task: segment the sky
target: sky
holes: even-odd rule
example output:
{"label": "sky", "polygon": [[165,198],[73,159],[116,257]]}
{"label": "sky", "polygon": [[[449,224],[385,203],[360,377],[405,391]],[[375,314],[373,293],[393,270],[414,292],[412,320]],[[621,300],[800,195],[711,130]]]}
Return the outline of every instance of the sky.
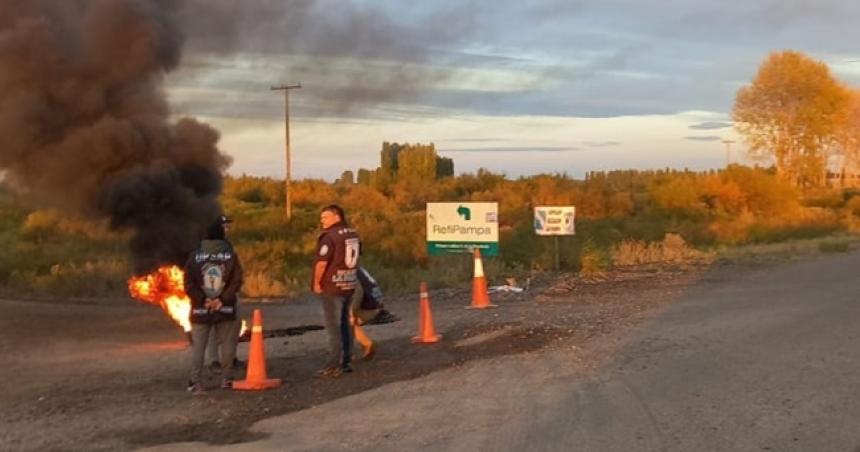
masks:
{"label": "sky", "polygon": [[272,85],[301,82],[302,88],[290,92],[290,127],[294,178],[336,179],[343,171],[378,167],[382,142],[434,143],[440,156],[453,158],[457,174],[484,168],[513,177],[542,173],[566,173],[577,178],[592,170],[674,168],[707,169],[726,165],[726,139],[737,141],[731,145],[731,162],[745,162],[743,141],[733,130],[730,115],[737,89],[749,83],[770,51],[797,50],[828,64],[836,77],[849,85],[860,86],[860,27],[856,26],[860,3],[853,0],[752,0],[728,3],[687,0],[530,0],[404,2],[391,0],[190,0],[200,6],[186,10],[187,40],[181,67],[167,76],[167,92],[175,114],[199,117],[221,132],[220,148],[235,159],[229,173],[284,178],[284,93],[270,91]]}

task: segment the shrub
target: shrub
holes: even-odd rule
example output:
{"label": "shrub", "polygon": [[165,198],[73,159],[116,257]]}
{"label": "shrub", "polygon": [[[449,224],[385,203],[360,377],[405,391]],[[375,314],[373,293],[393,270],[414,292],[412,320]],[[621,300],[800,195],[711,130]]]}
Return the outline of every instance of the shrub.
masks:
{"label": "shrub", "polygon": [[707,228],[713,236],[716,243],[731,245],[744,243],[748,238],[748,229],[757,221],[751,211],[745,210],[733,218],[729,217],[725,217],[719,218],[710,223]]}
{"label": "shrub", "polygon": [[272,275],[262,271],[245,272],[243,286],[241,292],[246,296],[254,298],[265,297],[281,297],[289,295],[286,284],[272,277]]}
{"label": "shrub", "polygon": [[757,168],[751,168],[738,165],[732,165],[721,174],[725,180],[731,181],[739,186],[745,195],[746,208],[757,215],[791,215],[800,207],[799,194],[788,182],[767,171]]}
{"label": "shrub", "polygon": [[585,276],[596,276],[603,273],[607,266],[607,260],[606,253],[590,240],[586,240],[583,245],[580,255],[580,273]]}
{"label": "shrub", "polygon": [[860,216],[860,196],[851,197],[845,204],[843,208],[847,211],[856,216]]}
{"label": "shrub", "polygon": [[[767,242],[819,236],[848,229],[860,230],[860,198],[847,191],[823,190],[809,194],[803,207],[798,192],[770,171],[733,165],[723,171],[696,172],[671,170],[590,172],[584,180],[575,180],[564,174],[544,174],[511,180],[485,170],[435,181],[389,180],[358,185],[332,184],[319,180],[296,181],[292,186],[293,216],[289,222],[283,217],[284,187],[282,181],[248,176],[226,178],[221,200],[224,210],[235,219],[230,235],[246,269],[246,296],[292,295],[306,292],[318,232],[318,208],[335,202],[345,206],[350,222],[358,228],[363,244],[363,261],[388,289],[413,292],[422,279],[436,286],[469,284],[472,260],[467,256],[426,256],[424,203],[428,201],[498,201],[501,256],[484,260],[490,276],[555,267],[555,240],[534,235],[532,220],[533,205],[576,205],[577,236],[557,238],[561,267],[596,275],[611,264],[619,266],[683,261],[704,256],[690,246]],[[0,193],[0,284],[24,291],[68,293],[123,291],[125,275],[109,268],[100,274],[93,268],[106,262],[127,260],[126,233],[109,233],[103,223],[77,220],[55,211],[28,211],[9,193]],[[822,249],[841,249],[842,245],[825,244]]]}
{"label": "shrub", "polygon": [[819,244],[819,251],[823,253],[836,253],[847,252],[849,249],[849,243],[846,241],[825,241],[820,243]]}
{"label": "shrub", "polygon": [[89,261],[79,264],[66,262],[52,265],[47,272],[18,269],[12,271],[8,279],[8,287],[22,291],[65,296],[114,296],[126,294],[126,281],[131,272],[126,262],[119,260],[105,260],[103,261]]}
{"label": "shrub", "polygon": [[660,263],[688,263],[703,260],[707,255],[688,246],[685,240],[678,234],[668,233],[662,242],[652,242],[648,243],[636,240],[626,240],[613,247],[611,252],[613,265],[619,267]]}
{"label": "shrub", "polygon": [[754,243],[771,243],[791,240],[806,239],[821,237],[831,234],[841,229],[841,226],[837,224],[826,224],[802,223],[798,224],[783,225],[781,224],[758,224],[751,226],[748,232],[749,242]]}
{"label": "shrub", "polygon": [[845,199],[840,191],[829,189],[817,189],[819,190],[810,191],[806,193],[803,199],[802,204],[807,207],[815,207],[831,209],[835,209],[841,207],[845,204]]}
{"label": "shrub", "polygon": [[255,177],[244,175],[240,177],[227,177],[224,182],[223,197],[237,200],[248,203],[257,203],[268,206],[283,206],[285,198],[283,182],[273,180],[269,178]]}
{"label": "shrub", "polygon": [[98,240],[109,239],[119,237],[109,231],[105,222],[100,221],[72,218],[56,210],[37,210],[28,214],[21,228],[22,235],[27,239],[41,242],[59,236],[72,236]]}
{"label": "shrub", "polygon": [[649,194],[654,206],[672,215],[683,216],[699,216],[707,213],[708,207],[703,200],[704,191],[702,185],[692,176],[677,176],[670,178],[666,178],[657,182],[650,187]]}

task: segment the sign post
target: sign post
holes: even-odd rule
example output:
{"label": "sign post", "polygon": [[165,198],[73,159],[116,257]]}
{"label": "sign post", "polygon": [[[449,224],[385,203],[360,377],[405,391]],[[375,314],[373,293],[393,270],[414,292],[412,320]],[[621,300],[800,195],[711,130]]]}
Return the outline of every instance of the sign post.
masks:
{"label": "sign post", "polygon": [[493,202],[485,203],[466,202],[462,203],[427,203],[427,243],[428,255],[434,256],[438,255],[472,253],[474,248],[478,248],[483,256],[497,256],[499,251],[498,240],[498,203]]}
{"label": "sign post", "polygon": [[575,235],[575,206],[536,206],[534,209],[534,226],[536,234],[540,236],[553,236],[555,248],[555,269],[560,270],[559,241],[559,236],[570,236]]}

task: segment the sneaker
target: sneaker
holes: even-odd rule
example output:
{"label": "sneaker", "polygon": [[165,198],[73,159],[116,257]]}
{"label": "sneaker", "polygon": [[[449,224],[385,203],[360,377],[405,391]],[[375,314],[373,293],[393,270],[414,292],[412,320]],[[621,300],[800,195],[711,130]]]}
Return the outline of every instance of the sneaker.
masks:
{"label": "sneaker", "polygon": [[193,395],[200,395],[205,393],[206,392],[202,385],[198,383],[189,382],[187,387],[187,391]]}
{"label": "sneaker", "polygon": [[339,377],[342,372],[341,368],[335,367],[324,367],[316,372],[316,377],[327,378],[335,378]]}
{"label": "sneaker", "polygon": [[374,325],[392,323],[401,319],[383,308],[375,317],[366,322],[367,325]]}
{"label": "sneaker", "polygon": [[353,371],[352,365],[348,363],[343,365],[342,364],[341,370],[340,368],[341,373],[352,373]]}
{"label": "sneaker", "polygon": [[229,390],[233,389],[233,382],[232,380],[228,380],[224,379],[226,380],[222,380],[221,387],[221,389]]}

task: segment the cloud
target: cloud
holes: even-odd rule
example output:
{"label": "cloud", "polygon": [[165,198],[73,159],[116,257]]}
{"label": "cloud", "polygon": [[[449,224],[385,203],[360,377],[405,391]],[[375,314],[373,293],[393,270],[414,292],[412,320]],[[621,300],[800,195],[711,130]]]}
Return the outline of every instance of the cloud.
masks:
{"label": "cloud", "polygon": [[729,128],[733,126],[733,123],[723,122],[709,121],[711,122],[705,122],[689,126],[690,129],[699,130],[714,130],[718,129]]}
{"label": "cloud", "polygon": [[472,148],[450,149],[440,149],[439,152],[454,153],[470,153],[493,152],[539,152],[543,153],[570,152],[581,151],[581,148],[573,147],[552,146],[538,147],[521,146],[519,147],[490,147]]}
{"label": "cloud", "polygon": [[437,143],[447,143],[470,142],[497,142],[510,141],[510,138],[483,138],[477,137],[475,138],[455,138],[440,140],[437,141]]}
{"label": "cloud", "polygon": [[[241,91],[281,83],[302,82],[322,114],[354,114],[377,104],[406,102],[413,103],[420,94],[452,78],[461,77],[456,66],[435,60],[440,54],[434,49],[455,47],[471,35],[474,13],[468,5],[441,6],[418,17],[402,17],[402,11],[390,10],[355,0],[242,0],[185,0],[182,19],[186,29],[190,56],[198,59],[182,67],[181,73],[173,77],[172,83],[182,86],[218,86],[228,90]],[[240,118],[242,114],[224,103],[222,116]]]}
{"label": "cloud", "polygon": [[620,145],[623,143],[616,141],[589,141],[585,142],[582,142],[583,145],[591,147],[607,147]]}
{"label": "cloud", "polygon": [[718,141],[722,140],[722,137],[716,136],[684,136],[686,137],[682,137],[687,140],[698,141],[703,141],[707,142]]}
{"label": "cloud", "polygon": [[432,49],[431,42],[442,48],[463,41],[474,27],[476,12],[473,7],[456,3],[442,4],[431,10],[385,7],[355,0],[242,0],[185,0],[182,18],[187,30],[189,46],[192,52],[231,54],[246,52],[259,52],[277,55],[312,55],[332,57],[350,56],[366,59],[395,59],[405,61],[424,61]]}
{"label": "cloud", "polygon": [[[714,5],[684,0],[670,0],[660,9],[631,0],[589,2],[582,0],[502,1],[492,10],[478,10],[475,2],[445,0],[406,7],[399,1],[319,0],[185,0],[200,8],[188,8],[189,38],[193,57],[209,55],[209,63],[184,66],[183,75],[170,81],[177,86],[208,86],[225,91],[265,90],[270,84],[300,80],[305,88],[299,96],[307,101],[295,104],[295,117],[410,118],[414,114],[429,117],[462,113],[492,116],[547,116],[601,118],[636,115],[672,114],[688,110],[729,111],[738,86],[748,83],[758,64],[771,50],[793,46],[820,59],[860,39],[860,28],[847,25],[860,11],[860,3],[847,0],[822,0],[813,5],[804,0],[755,0],[725,11]],[[266,98],[249,99],[242,107],[217,96],[183,101],[181,112],[195,114],[199,106],[212,116],[277,118],[280,113]],[[730,123],[702,123],[692,130],[712,130],[731,127]],[[845,59],[857,58],[856,49],[843,53]]]}

